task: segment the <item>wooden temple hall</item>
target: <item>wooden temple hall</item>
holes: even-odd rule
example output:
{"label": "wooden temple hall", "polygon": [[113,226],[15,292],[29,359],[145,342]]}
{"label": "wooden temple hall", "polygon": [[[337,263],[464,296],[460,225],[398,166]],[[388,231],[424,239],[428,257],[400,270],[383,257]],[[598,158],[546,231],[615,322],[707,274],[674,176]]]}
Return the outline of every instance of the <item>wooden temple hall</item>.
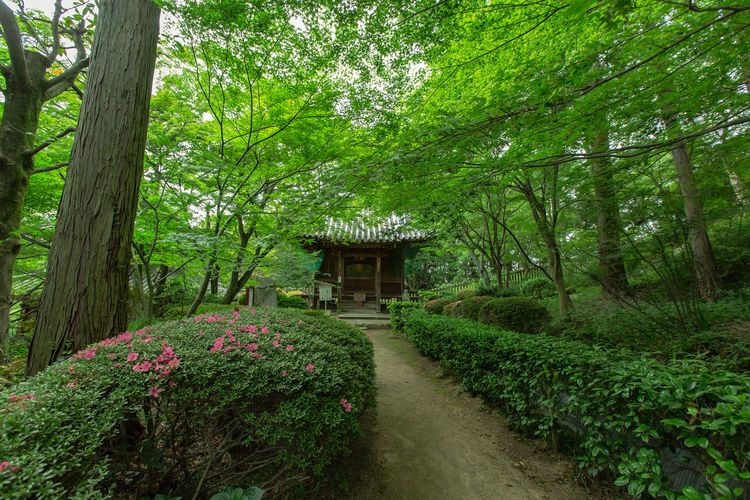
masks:
{"label": "wooden temple hall", "polygon": [[428,237],[424,232],[408,229],[403,218],[392,216],[381,224],[371,227],[358,224],[329,220],[323,232],[303,236],[306,250],[319,252],[314,295],[315,306],[331,308],[333,303],[339,311],[364,308],[379,311],[380,305],[390,300],[407,298],[404,275],[404,260],[416,252],[414,244],[426,241]]}

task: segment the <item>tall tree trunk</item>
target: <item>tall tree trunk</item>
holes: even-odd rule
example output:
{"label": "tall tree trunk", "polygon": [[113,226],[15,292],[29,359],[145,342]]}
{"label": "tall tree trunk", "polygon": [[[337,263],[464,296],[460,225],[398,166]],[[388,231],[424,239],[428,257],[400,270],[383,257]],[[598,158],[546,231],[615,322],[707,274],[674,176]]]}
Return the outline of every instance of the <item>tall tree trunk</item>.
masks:
{"label": "tall tree trunk", "polygon": [[[597,235],[600,272],[600,278],[603,294],[607,297],[623,296],[628,292],[629,286],[622,251],[620,236],[621,229],[619,207],[610,159],[601,157],[591,158],[590,164],[594,189],[594,202],[597,215]],[[591,151],[596,154],[609,150],[609,140],[607,128],[601,126],[595,131],[590,139]]]}
{"label": "tall tree trunk", "polygon": [[[719,274],[716,265],[711,243],[707,231],[702,202],[694,175],[686,143],[682,140],[672,148],[671,153],[674,161],[676,174],[682,197],[688,230],[689,242],[693,256],[693,264],[699,296],[706,300],[715,300],[719,293]],[[667,113],[665,121],[668,131],[676,133],[678,126],[678,116],[673,113]]]}
{"label": "tall tree trunk", "polygon": [[160,10],[151,0],[101,0],[93,47],[89,81],[71,157],[71,167],[63,193],[48,263],[48,269],[40,306],[40,312],[28,359],[27,374],[33,375],[58,358],[70,346],[74,351],[124,330],[127,325],[128,272],[139,187],[142,174],[149,105],[155,62]]}
{"label": "tall tree trunk", "polygon": [[0,350],[9,333],[10,319],[10,310],[12,299],[12,277],[15,261],[21,247],[19,236],[19,231],[24,200],[28,188],[29,178],[33,171],[33,156],[27,153],[33,148],[38,127],[39,116],[44,98],[44,90],[42,86],[46,69],[45,58],[38,53],[26,51],[25,58],[28,78],[20,82],[13,71],[5,74],[6,88],[4,94],[5,99],[2,120],[0,127]]}

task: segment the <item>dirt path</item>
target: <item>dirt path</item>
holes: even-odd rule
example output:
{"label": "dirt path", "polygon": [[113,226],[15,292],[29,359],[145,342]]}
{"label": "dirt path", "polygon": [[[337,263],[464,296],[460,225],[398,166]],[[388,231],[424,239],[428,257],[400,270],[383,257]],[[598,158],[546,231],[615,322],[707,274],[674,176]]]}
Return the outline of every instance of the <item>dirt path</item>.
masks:
{"label": "dirt path", "polygon": [[502,419],[483,409],[480,401],[459,392],[459,386],[442,377],[438,366],[418,354],[414,347],[402,336],[383,330],[369,330],[369,335],[375,347],[375,357],[378,382],[378,415],[366,423],[367,432],[361,448],[352,456],[351,499],[576,499],[589,498],[587,492],[576,485],[570,477],[572,468],[569,459],[554,456],[523,440],[507,428]]}

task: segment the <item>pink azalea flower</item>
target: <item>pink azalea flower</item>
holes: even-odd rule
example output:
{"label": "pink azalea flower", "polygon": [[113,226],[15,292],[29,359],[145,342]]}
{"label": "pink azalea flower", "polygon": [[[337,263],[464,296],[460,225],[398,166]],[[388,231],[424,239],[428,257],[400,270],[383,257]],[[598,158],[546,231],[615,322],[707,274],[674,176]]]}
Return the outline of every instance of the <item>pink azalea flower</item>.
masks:
{"label": "pink azalea flower", "polygon": [[281,346],[281,342],[280,344],[279,340],[274,340],[272,343],[273,347],[278,348]]}
{"label": "pink azalea flower", "polygon": [[294,350],[294,346],[292,345],[287,345],[286,347],[286,351],[290,351],[290,352]]}
{"label": "pink azalea flower", "polygon": [[340,401],[340,403],[346,412],[351,412],[352,408],[351,402],[350,404],[347,400],[348,399],[342,398]]}
{"label": "pink azalea flower", "polygon": [[0,462],[0,472],[2,472],[6,470],[12,470],[13,468],[9,461],[5,460],[7,461],[4,461]]}
{"label": "pink azalea flower", "polygon": [[267,334],[269,331],[270,330],[266,327],[264,325],[261,329],[261,333],[263,334]]}
{"label": "pink azalea flower", "polygon": [[145,343],[149,343],[154,340],[152,336],[148,336],[148,337],[143,338],[143,342]]}
{"label": "pink azalea flower", "polygon": [[159,396],[163,391],[164,390],[156,386],[149,388],[149,395],[155,398],[158,398]]}
{"label": "pink azalea flower", "polygon": [[215,340],[213,347],[210,348],[210,352],[215,352],[223,349],[224,345],[224,337],[217,337]]}
{"label": "pink azalea flower", "polygon": [[144,362],[137,364],[134,365],[132,369],[137,372],[148,372],[152,367],[152,363],[148,361],[144,361]]}
{"label": "pink azalea flower", "polygon": [[235,320],[239,320],[240,318],[240,314],[238,310],[236,308],[233,312],[233,316]]}
{"label": "pink azalea flower", "polygon": [[314,366],[312,363],[308,363],[306,366],[306,371],[310,373],[313,373],[314,371]]}
{"label": "pink azalea flower", "polygon": [[122,365],[119,363],[115,363],[113,366],[116,368],[120,368]]}
{"label": "pink azalea flower", "polygon": [[203,319],[203,315],[198,315],[193,318],[196,323],[200,322]]}
{"label": "pink azalea flower", "polygon": [[133,340],[133,334],[130,332],[125,332],[121,334],[116,338],[118,341],[127,343]]}
{"label": "pink azalea flower", "polygon": [[250,312],[254,315],[257,314],[257,310],[253,308]]}
{"label": "pink azalea flower", "polygon": [[8,398],[8,402],[11,403],[19,402],[24,401],[30,401],[35,399],[34,395],[32,394],[21,394],[17,395],[11,394]]}
{"label": "pink azalea flower", "polygon": [[248,351],[254,352],[258,350],[258,344],[256,343],[251,343],[246,346],[246,347]]}
{"label": "pink azalea flower", "polygon": [[262,354],[258,352],[251,352],[251,355],[256,359],[260,359],[262,358]]}
{"label": "pink azalea flower", "polygon": [[89,348],[80,351],[73,356],[73,358],[87,360],[89,360],[96,356],[96,352],[97,352],[95,348]]}
{"label": "pink azalea flower", "polygon": [[180,359],[177,357],[175,357],[168,362],[168,367],[172,369],[179,367],[180,363]]}
{"label": "pink azalea flower", "polygon": [[127,356],[127,360],[128,362],[132,362],[136,360],[139,356],[139,353],[135,352],[130,352]]}

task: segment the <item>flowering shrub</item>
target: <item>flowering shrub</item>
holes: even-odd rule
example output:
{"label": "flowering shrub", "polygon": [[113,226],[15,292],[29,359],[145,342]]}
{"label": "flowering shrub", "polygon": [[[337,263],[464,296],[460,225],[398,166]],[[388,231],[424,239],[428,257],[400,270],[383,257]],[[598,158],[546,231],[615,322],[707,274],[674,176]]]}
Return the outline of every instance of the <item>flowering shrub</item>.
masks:
{"label": "flowering shrub", "polygon": [[420,311],[408,311],[404,316],[404,331],[422,353],[439,360],[446,371],[460,379],[467,389],[501,410],[519,430],[547,438],[555,445],[561,434],[569,441],[581,468],[593,476],[605,470],[615,475],[617,485],[625,487],[630,495],[676,498],[679,492],[687,498],[743,498],[743,491],[750,491],[750,376],[720,370],[700,360],[682,360],[665,364],[624,351],[604,349],[570,339],[510,332],[466,320],[430,315]]}
{"label": "flowering shrub", "polygon": [[217,492],[237,484],[256,484],[274,496],[294,495],[313,488],[334,461],[347,454],[351,440],[360,434],[358,416],[374,404],[374,370],[372,346],[363,333],[337,320],[301,312],[260,308],[223,314],[213,313],[130,332],[89,347],[31,379],[0,394],[0,498],[11,494],[18,497],[93,497],[123,494],[132,497]]}

